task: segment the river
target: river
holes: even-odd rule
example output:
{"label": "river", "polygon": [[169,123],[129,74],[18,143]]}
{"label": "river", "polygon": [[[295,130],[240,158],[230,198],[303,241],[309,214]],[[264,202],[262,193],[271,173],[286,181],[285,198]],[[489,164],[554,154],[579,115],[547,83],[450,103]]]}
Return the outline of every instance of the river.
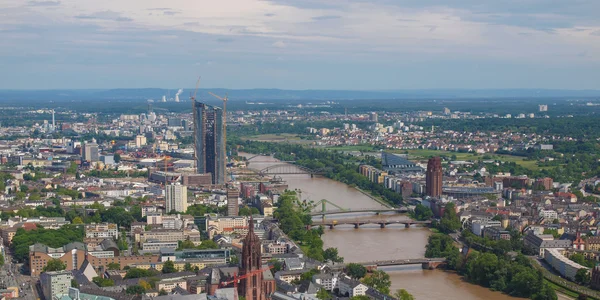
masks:
{"label": "river", "polygon": [[[428,237],[431,233],[428,228],[418,227],[405,228],[401,225],[393,225],[382,229],[377,225],[365,225],[356,230],[352,226],[338,225],[332,230],[326,229],[323,237],[324,247],[336,247],[346,262],[361,262],[368,261],[423,257]],[[391,291],[404,288],[417,299],[479,300],[501,300],[518,299],[498,292],[494,292],[486,288],[466,282],[459,275],[439,270],[422,270],[420,266],[404,266],[383,269],[390,275],[392,283]],[[342,183],[327,178],[319,177],[312,178],[308,175],[280,175],[287,183],[290,189],[300,189],[302,199],[317,201],[325,199],[339,206],[349,209],[374,208],[382,208],[382,205],[354,188]],[[408,218],[404,215],[392,215],[386,214],[376,215],[365,213],[356,213],[340,215],[328,216],[328,219],[357,218],[368,218],[395,219]],[[260,170],[269,166],[281,163],[272,157],[266,156],[259,156],[250,160],[249,168]],[[247,157],[253,156],[247,153]]]}

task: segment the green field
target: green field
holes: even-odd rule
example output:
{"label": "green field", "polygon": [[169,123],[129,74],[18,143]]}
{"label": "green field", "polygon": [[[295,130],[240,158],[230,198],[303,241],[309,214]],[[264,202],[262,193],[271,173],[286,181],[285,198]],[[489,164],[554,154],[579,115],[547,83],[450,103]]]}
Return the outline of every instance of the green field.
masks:
{"label": "green field", "polygon": [[491,154],[486,154],[464,153],[445,151],[440,150],[418,149],[413,150],[393,150],[390,152],[399,153],[405,153],[409,154],[409,158],[416,159],[422,159],[434,156],[444,155],[445,156],[456,156],[456,160],[462,160],[466,161],[473,160],[499,160],[505,162],[514,162],[526,168],[533,170],[538,170],[537,162],[533,160],[526,160],[525,157],[509,155]]}
{"label": "green field", "polygon": [[329,150],[346,151],[356,151],[367,152],[371,152],[380,151],[376,149],[373,146],[364,144],[365,145],[351,145],[331,146],[330,146],[323,148]]}
{"label": "green field", "polygon": [[264,142],[279,142],[299,144],[309,144],[313,142],[312,140],[301,139],[299,135],[293,134],[281,133],[283,134],[265,134],[250,136],[241,139],[246,140]]}

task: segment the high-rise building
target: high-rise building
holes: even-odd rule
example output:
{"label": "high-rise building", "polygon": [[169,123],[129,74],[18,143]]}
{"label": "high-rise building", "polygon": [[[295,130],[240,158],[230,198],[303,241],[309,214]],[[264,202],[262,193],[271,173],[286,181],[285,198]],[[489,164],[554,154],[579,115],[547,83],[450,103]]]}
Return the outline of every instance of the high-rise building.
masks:
{"label": "high-rise building", "polygon": [[370,121],[374,122],[378,122],[378,116],[377,112],[371,112],[370,115]]}
{"label": "high-rise building", "polygon": [[97,144],[95,143],[85,143],[84,148],[83,146],[83,151],[82,155],[84,160],[90,162],[97,162],[99,159],[99,149]]}
{"label": "high-rise building", "polygon": [[432,197],[440,197],[442,194],[442,170],[441,161],[440,157],[433,157],[428,160],[426,175],[426,195]]}
{"label": "high-rise building", "polygon": [[[244,295],[246,300],[265,300],[266,296],[263,290],[263,272],[258,271],[262,269],[261,254],[261,243],[259,237],[254,232],[254,226],[250,225],[248,233],[243,241],[241,266],[240,271],[241,276],[248,274],[252,274],[245,278],[244,278],[239,286],[239,295]],[[250,220],[250,224],[254,224],[252,218]]]}
{"label": "high-rise building", "polygon": [[147,138],[143,135],[137,135],[135,141],[136,147],[139,148],[147,144]]}
{"label": "high-rise building", "polygon": [[230,216],[238,216],[239,212],[239,206],[238,202],[239,194],[240,194],[238,189],[234,187],[230,186],[227,189],[227,208],[228,206],[227,215]]}
{"label": "high-rise building", "polygon": [[58,299],[57,295],[64,295],[68,294],[68,291],[71,286],[71,281],[73,278],[72,271],[63,270],[65,271],[47,272],[40,274],[40,284],[45,299]]}
{"label": "high-rise building", "polygon": [[213,184],[225,184],[226,160],[226,144],[223,132],[223,109],[195,101],[193,115],[194,113],[195,152],[197,173],[211,173]]}
{"label": "high-rise building", "polygon": [[185,212],[187,209],[187,187],[183,185],[176,183],[178,184],[174,184],[166,185],[165,194],[166,203],[165,208],[166,206],[166,212],[176,211],[179,212]]}

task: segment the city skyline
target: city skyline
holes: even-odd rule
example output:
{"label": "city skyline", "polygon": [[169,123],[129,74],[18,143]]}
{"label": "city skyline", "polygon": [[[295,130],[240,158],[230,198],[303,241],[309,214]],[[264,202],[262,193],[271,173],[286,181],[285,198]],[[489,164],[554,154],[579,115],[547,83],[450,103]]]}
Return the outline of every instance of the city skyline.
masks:
{"label": "city skyline", "polygon": [[199,73],[204,74],[202,85],[229,88],[333,89],[379,90],[437,88],[537,88],[594,89],[600,70],[600,23],[594,13],[600,9],[600,3],[591,0],[572,2],[550,1],[502,1],[416,1],[330,2],[282,0],[271,1],[195,2],[131,1],[77,2],[72,0],[50,1],[11,1],[6,1],[0,10],[5,17],[0,22],[5,37],[2,51],[3,89],[112,88],[162,86],[180,87],[191,86]]}

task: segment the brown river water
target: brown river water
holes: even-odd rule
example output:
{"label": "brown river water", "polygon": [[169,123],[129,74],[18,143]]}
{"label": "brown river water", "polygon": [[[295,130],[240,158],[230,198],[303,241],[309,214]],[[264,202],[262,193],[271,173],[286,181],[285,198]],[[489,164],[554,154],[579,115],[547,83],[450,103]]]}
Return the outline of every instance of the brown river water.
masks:
{"label": "brown river water", "polygon": [[[379,260],[423,258],[428,237],[431,233],[428,228],[420,227],[405,228],[404,225],[391,225],[383,229],[376,225],[364,225],[357,230],[351,225],[337,225],[334,230],[326,229],[323,237],[324,247],[336,247],[346,262],[361,262]],[[466,282],[459,275],[439,270],[422,270],[420,264],[411,266],[391,267],[382,268],[391,276],[392,291],[404,288],[417,299],[479,300],[499,300],[518,299],[498,292],[494,292],[486,288]],[[279,175],[286,181],[290,189],[300,189],[302,199],[317,201],[325,199],[347,209],[383,208],[383,206],[358,190],[347,185],[327,178],[317,177],[312,178],[308,175]],[[327,216],[327,220],[340,219],[356,219],[361,218],[376,219],[398,219],[409,218],[405,215],[391,214],[353,213]],[[260,170],[274,164],[280,164],[277,159],[267,156],[259,156],[250,160],[249,168]],[[559,299],[568,299],[570,298],[559,295]],[[337,208],[327,208],[332,211]],[[253,156],[247,153],[247,157]]]}

